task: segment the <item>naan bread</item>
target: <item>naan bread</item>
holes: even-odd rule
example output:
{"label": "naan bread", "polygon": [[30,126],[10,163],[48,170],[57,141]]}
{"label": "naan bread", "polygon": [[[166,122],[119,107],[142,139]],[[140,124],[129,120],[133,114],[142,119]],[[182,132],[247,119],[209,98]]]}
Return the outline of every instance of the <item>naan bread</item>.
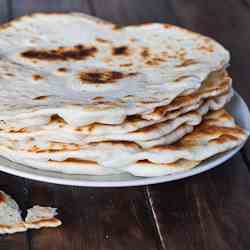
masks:
{"label": "naan bread", "polygon": [[22,232],[27,230],[21,216],[20,210],[18,204],[8,195],[4,192],[0,190],[0,234],[10,234],[18,232]]}
{"label": "naan bread", "polygon": [[222,70],[222,71],[213,72],[209,76],[202,84],[200,88],[188,95],[182,95],[177,97],[168,105],[158,107],[152,112],[148,114],[142,114],[142,118],[150,120],[152,119],[154,120],[158,120],[164,117],[168,114],[180,109],[184,109],[196,104],[204,100],[205,99],[210,98],[227,93],[232,87],[232,79],[228,75],[226,71]]}
{"label": "naan bread", "polygon": [[[194,167],[207,158],[238,146],[246,140],[248,133],[236,125],[232,117],[221,108],[229,101],[232,95],[231,79],[225,69],[228,65],[230,57],[228,51],[212,39],[172,25],[155,23],[121,28],[113,24],[83,15],[76,14],[35,14],[20,18],[0,27],[0,155],[12,160],[35,168],[72,174],[106,175],[126,172],[140,176],[158,176],[186,170]],[[40,208],[36,207],[28,212],[27,222],[35,227],[40,227]],[[35,226],[31,223],[33,218],[38,221]]]}
{"label": "naan bread", "polygon": [[[174,167],[181,160],[185,160],[182,164],[187,165],[186,161],[191,161],[195,164],[219,153],[227,151],[244,143],[248,136],[248,132],[237,126],[234,121],[233,117],[229,115],[224,109],[216,111],[210,112],[201,124],[195,127],[194,131],[173,145],[168,145],[158,146],[143,150],[134,143],[122,142],[111,142],[95,143],[79,150],[76,149],[71,151],[67,150],[57,151],[30,153],[32,152],[18,151],[12,150],[2,145],[0,147],[2,155],[11,160],[28,165],[32,167],[61,172],[79,174],[83,173],[88,174],[84,169],[86,163],[90,166],[92,163],[94,167],[90,175],[94,175],[94,169],[97,166],[108,169],[112,172],[116,170],[122,172],[128,172],[133,174],[138,173],[138,175],[143,176],[143,171],[139,173],[135,168],[137,163],[147,165],[147,169],[155,164],[159,167],[163,166]],[[145,170],[145,176],[149,176],[149,170]]]}
{"label": "naan bread", "polygon": [[165,144],[170,144],[182,138],[186,134],[191,132],[194,126],[199,124],[202,120],[202,117],[210,110],[216,110],[223,107],[230,99],[232,95],[232,91],[227,94],[213,98],[207,99],[197,110],[181,115],[174,119],[161,122],[129,133],[123,134],[114,133],[116,134],[101,135],[97,136],[85,134],[80,130],[65,126],[61,127],[56,126],[52,129],[38,129],[33,131],[28,128],[10,132],[0,131],[0,143],[8,138],[11,142],[10,146],[15,148],[38,152],[45,149],[49,150],[51,142],[60,142],[53,145],[59,145],[60,149],[65,145],[59,143],[69,144],[75,144],[79,145],[78,148],[82,145],[88,144],[92,142],[115,141],[131,141],[136,143],[144,148]]}
{"label": "naan bread", "polygon": [[35,14],[20,18],[5,25],[0,28],[0,119],[4,121],[14,117],[18,120],[29,119],[34,124],[43,121],[45,125],[51,116],[57,114],[72,126],[77,127],[97,122],[107,124],[120,124],[130,115],[150,113],[157,107],[169,104],[178,96],[192,92],[199,88],[210,73],[224,69],[229,64],[229,53],[221,45],[209,38],[172,25],[155,23],[151,24],[119,28],[115,25],[86,18],[80,14]]}
{"label": "naan bread", "polygon": [[[177,97],[171,104],[158,108],[150,114],[145,114],[143,119],[140,115],[128,116],[122,124],[113,125],[95,123],[88,125],[74,128],[65,122],[61,117],[54,115],[47,121],[40,117],[29,119],[31,118],[19,119],[13,117],[12,119],[0,121],[0,129],[1,129],[7,132],[28,132],[40,130],[50,130],[65,129],[66,131],[73,130],[73,132],[78,131],[82,134],[96,136],[114,134],[123,134],[137,130],[141,128],[147,127],[157,123],[177,118],[179,116],[190,111],[197,109],[201,106],[207,98],[211,98],[227,94],[231,89],[231,78],[228,77],[226,72],[223,71],[210,74],[209,79],[206,80],[199,89],[190,95]],[[214,108],[218,108],[216,104]]]}
{"label": "naan bread", "polygon": [[163,164],[156,164],[146,160],[141,160],[134,164],[133,164],[126,168],[126,172],[127,172],[135,176],[146,177],[151,177],[169,175],[174,174],[180,172],[187,171],[195,167],[200,163],[199,161],[179,160],[173,163]]}
{"label": "naan bread", "polygon": [[25,224],[28,229],[37,229],[45,227],[57,227],[61,225],[63,223],[58,219],[54,217],[57,215],[56,208],[46,207],[42,207],[37,205],[27,210],[27,215],[25,219]]}

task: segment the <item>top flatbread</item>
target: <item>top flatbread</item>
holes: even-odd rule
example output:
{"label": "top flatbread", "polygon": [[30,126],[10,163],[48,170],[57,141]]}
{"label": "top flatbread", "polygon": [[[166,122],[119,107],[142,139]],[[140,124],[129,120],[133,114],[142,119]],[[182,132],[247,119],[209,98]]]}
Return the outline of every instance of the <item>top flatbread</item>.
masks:
{"label": "top flatbread", "polygon": [[54,114],[59,114],[69,125],[80,126],[97,122],[108,124],[119,124],[129,115],[152,112],[155,107],[169,104],[176,96],[199,88],[201,84],[211,72],[225,68],[229,61],[229,53],[220,45],[211,39],[172,25],[155,23],[151,24],[118,28],[115,25],[86,18],[80,14],[36,14],[20,18],[0,28],[0,91],[1,109],[0,119],[5,120],[15,116],[20,119],[27,118],[47,119]]}

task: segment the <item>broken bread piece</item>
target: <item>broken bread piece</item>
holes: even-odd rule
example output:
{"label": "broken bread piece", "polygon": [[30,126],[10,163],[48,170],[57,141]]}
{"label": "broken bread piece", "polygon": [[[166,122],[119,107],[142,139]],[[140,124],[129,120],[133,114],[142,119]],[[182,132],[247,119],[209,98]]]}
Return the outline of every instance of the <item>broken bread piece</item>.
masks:
{"label": "broken bread piece", "polygon": [[21,216],[21,213],[18,204],[8,195],[4,192],[0,190],[0,234],[10,234],[18,232],[23,232],[27,230],[27,229],[23,220]]}
{"label": "broken bread piece", "polygon": [[25,224],[28,229],[38,229],[44,227],[56,227],[61,225],[62,224],[60,220],[54,217],[57,215],[56,208],[48,207],[44,207],[36,205],[37,206],[31,207],[33,208],[28,209],[27,214],[25,221]]}

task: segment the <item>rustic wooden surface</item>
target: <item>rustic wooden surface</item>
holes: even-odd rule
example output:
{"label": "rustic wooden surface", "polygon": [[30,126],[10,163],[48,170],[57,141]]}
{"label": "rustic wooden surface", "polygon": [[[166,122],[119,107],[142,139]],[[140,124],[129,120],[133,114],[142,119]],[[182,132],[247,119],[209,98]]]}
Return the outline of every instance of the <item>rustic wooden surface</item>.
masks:
{"label": "rustic wooden surface", "polygon": [[[250,249],[250,177],[249,173],[250,165],[250,143],[248,143],[241,152],[228,162],[213,170],[190,178],[170,183],[134,188],[77,188],[36,182],[0,173],[0,190],[4,190],[13,196],[24,210],[35,204],[48,205],[58,207],[64,225],[55,229],[45,229],[0,237],[0,250],[80,250],[87,249],[127,250],[134,249],[203,250],[245,250]],[[250,105],[250,31],[249,27],[250,19],[250,2],[246,0],[229,0],[225,1],[175,0],[87,0],[0,0],[0,23],[18,16],[38,11],[79,11],[95,15],[120,24],[127,24],[154,21],[174,23],[213,37],[223,43],[232,53],[232,60],[230,70],[234,80],[235,87]]]}

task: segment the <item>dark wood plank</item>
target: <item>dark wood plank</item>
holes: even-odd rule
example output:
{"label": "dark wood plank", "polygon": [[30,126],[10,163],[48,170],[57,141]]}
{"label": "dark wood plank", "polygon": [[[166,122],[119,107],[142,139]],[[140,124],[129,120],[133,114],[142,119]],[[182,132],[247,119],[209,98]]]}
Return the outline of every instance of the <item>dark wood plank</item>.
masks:
{"label": "dark wood plank", "polygon": [[159,185],[148,188],[148,194],[158,227],[164,249],[179,250],[198,250],[203,249],[210,250],[231,250],[250,249],[250,243],[249,239],[250,229],[250,202],[249,198],[250,186],[250,181],[247,169],[239,154],[222,166],[203,174],[173,183]]}
{"label": "dark wood plank", "polygon": [[148,209],[143,188],[123,188],[125,189],[103,188],[98,189],[92,188],[73,188],[34,182],[30,182],[30,198],[29,205],[39,204],[47,206],[54,206],[59,208],[60,217],[63,222],[63,226],[55,229],[46,229],[30,232],[32,250],[38,250],[51,249],[52,245],[54,250],[59,250],[101,249],[105,249],[109,250],[114,249],[159,249],[159,244],[158,236],[154,230],[153,223],[148,213]]}
{"label": "dark wood plank", "polygon": [[9,18],[10,11],[9,6],[8,0],[1,0],[0,3],[0,23],[3,22],[7,21]]}
{"label": "dark wood plank", "polygon": [[35,12],[80,12],[89,13],[91,12],[88,0],[69,0],[71,1],[65,0],[38,0],[34,1],[30,0],[12,0],[12,11],[13,17],[20,16],[28,14]]}
{"label": "dark wood plank", "polygon": [[149,1],[141,0],[137,0],[133,1],[129,0],[112,0],[106,1],[92,0],[91,3],[93,7],[94,12],[97,16],[116,23],[124,25],[125,24],[134,24],[146,22],[165,22],[168,20],[175,23],[175,18],[171,14],[171,10],[168,4],[168,1],[162,0]]}

